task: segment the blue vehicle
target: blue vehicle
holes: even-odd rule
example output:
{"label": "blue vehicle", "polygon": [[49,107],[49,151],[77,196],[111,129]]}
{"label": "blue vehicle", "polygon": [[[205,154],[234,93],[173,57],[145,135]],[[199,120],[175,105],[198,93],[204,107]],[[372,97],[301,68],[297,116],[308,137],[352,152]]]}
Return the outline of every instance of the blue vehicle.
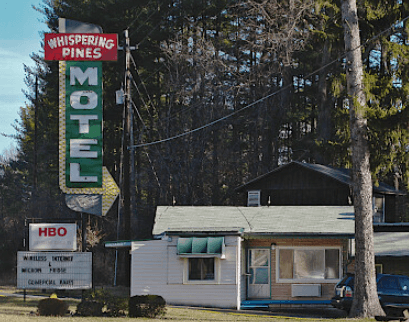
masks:
{"label": "blue vehicle", "polygon": [[[409,277],[401,275],[377,274],[377,288],[379,300],[382,307],[388,316],[403,316],[403,312],[405,309],[409,309]],[[331,300],[331,305],[336,308],[349,312],[352,305],[354,290],[354,281],[355,277],[354,274],[348,274],[335,286],[335,295]]]}

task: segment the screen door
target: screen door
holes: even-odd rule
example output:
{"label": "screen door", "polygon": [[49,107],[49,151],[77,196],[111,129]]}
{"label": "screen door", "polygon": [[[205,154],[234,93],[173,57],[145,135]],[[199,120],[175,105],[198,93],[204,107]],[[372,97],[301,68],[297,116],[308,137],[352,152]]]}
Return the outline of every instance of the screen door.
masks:
{"label": "screen door", "polygon": [[266,249],[249,249],[248,252],[248,298],[270,298],[270,250],[265,248]]}

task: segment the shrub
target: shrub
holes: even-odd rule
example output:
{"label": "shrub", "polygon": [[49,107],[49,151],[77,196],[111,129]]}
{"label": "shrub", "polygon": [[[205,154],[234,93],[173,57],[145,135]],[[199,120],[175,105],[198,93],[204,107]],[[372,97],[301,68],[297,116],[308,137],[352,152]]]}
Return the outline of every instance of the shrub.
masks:
{"label": "shrub", "polygon": [[126,316],[126,312],[128,309],[128,298],[117,297],[111,296],[113,297],[110,297],[106,304],[106,315],[113,317],[115,317]]}
{"label": "shrub", "polygon": [[161,296],[157,295],[144,295],[140,296],[135,296],[130,298],[129,303],[129,317],[143,317],[154,318],[158,316],[163,316],[166,312],[166,302]]}
{"label": "shrub", "polygon": [[68,308],[68,304],[61,300],[57,298],[47,298],[39,301],[38,308],[38,312],[40,316],[64,316],[67,312]]}
{"label": "shrub", "polygon": [[76,310],[76,314],[82,316],[102,316],[103,314],[103,309],[104,305],[103,303],[96,300],[88,299],[83,299],[77,306]]}
{"label": "shrub", "polygon": [[127,298],[123,298],[114,296],[109,292],[103,289],[97,290],[84,292],[82,301],[78,305],[76,310],[76,314],[82,316],[101,316],[103,315],[116,317],[121,316],[125,316],[128,308],[128,302]]}
{"label": "shrub", "polygon": [[76,310],[76,314],[82,316],[103,316],[103,308],[105,305],[105,293],[100,291],[90,291],[83,292],[82,300],[77,306]]}

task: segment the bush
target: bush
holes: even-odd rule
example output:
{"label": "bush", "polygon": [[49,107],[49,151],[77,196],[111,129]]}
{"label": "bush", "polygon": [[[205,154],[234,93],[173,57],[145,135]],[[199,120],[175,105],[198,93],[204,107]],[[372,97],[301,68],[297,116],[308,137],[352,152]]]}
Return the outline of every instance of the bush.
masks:
{"label": "bush", "polygon": [[116,317],[121,316],[125,316],[128,308],[128,302],[127,298],[123,298],[114,296],[110,293],[102,288],[98,290],[84,292],[82,301],[77,305],[76,314],[82,316],[111,316]]}
{"label": "bush", "polygon": [[126,316],[126,312],[128,309],[128,298],[115,297],[113,296],[107,301],[106,306],[106,315],[113,317],[115,317]]}
{"label": "bush", "polygon": [[166,312],[166,302],[161,296],[157,295],[144,295],[140,296],[135,296],[130,298],[129,303],[129,317],[143,317],[154,318],[158,316],[163,316]]}
{"label": "bush", "polygon": [[105,304],[106,292],[98,290],[93,291],[91,290],[83,293],[82,300],[77,306],[76,310],[76,314],[82,316],[96,316],[98,317],[103,315],[103,309]]}
{"label": "bush", "polygon": [[61,300],[57,298],[47,298],[39,301],[38,308],[38,312],[40,316],[64,316],[67,312],[68,308],[68,304]]}
{"label": "bush", "polygon": [[76,310],[76,314],[82,316],[102,316],[103,314],[103,309],[104,305],[103,303],[96,300],[88,299],[83,299],[77,306]]}

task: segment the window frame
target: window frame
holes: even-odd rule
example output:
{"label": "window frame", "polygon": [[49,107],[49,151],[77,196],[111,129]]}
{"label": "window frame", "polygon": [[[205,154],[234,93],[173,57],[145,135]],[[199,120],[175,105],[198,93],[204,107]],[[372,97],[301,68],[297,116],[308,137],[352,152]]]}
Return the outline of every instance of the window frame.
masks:
{"label": "window frame", "polygon": [[[250,269],[253,268],[262,268],[260,269],[266,268],[268,273],[267,272],[268,282],[266,283],[251,283],[250,278],[247,280],[248,285],[271,285],[271,252],[270,248],[265,247],[261,247],[255,248],[252,247],[247,249],[247,262],[246,267],[247,267],[246,271],[246,275],[250,273]],[[250,256],[254,256],[251,253],[254,251],[260,251],[258,250],[262,250],[267,252],[267,264],[269,265],[251,265],[251,263]],[[255,277],[256,275],[257,274],[252,275]]]}
{"label": "window frame", "polygon": [[[183,264],[183,284],[220,284],[220,271],[221,269],[220,260],[221,259],[216,256],[194,256],[190,257],[187,257],[183,258],[184,263]],[[210,259],[210,258],[214,259],[214,279],[212,280],[190,280],[189,277],[189,261],[192,259]]]}
{"label": "window frame", "polygon": [[[276,249],[276,282],[279,283],[320,283],[324,284],[326,283],[330,284],[339,282],[340,278],[342,278],[343,271],[342,268],[342,246],[278,246]],[[300,279],[292,278],[280,278],[280,250],[284,250],[286,249],[290,249],[294,251],[297,250],[320,250],[324,251],[324,262],[325,260],[325,250],[338,250],[339,254],[338,265],[338,272],[339,278],[333,278],[329,279],[321,278],[317,279],[313,278],[304,278]],[[324,263],[324,270],[325,268],[325,261]],[[293,269],[294,272],[294,266]]]}
{"label": "window frame", "polygon": [[[385,215],[386,199],[384,195],[374,194],[372,201],[372,208],[373,214],[372,213],[374,225],[375,224],[380,224],[385,223]],[[381,200],[382,204],[382,209],[377,208],[376,203],[379,200]],[[379,220],[376,219],[379,218]]]}
{"label": "window frame", "polygon": [[261,205],[261,190],[250,190],[248,191],[247,192],[247,206],[250,207],[260,207]]}

